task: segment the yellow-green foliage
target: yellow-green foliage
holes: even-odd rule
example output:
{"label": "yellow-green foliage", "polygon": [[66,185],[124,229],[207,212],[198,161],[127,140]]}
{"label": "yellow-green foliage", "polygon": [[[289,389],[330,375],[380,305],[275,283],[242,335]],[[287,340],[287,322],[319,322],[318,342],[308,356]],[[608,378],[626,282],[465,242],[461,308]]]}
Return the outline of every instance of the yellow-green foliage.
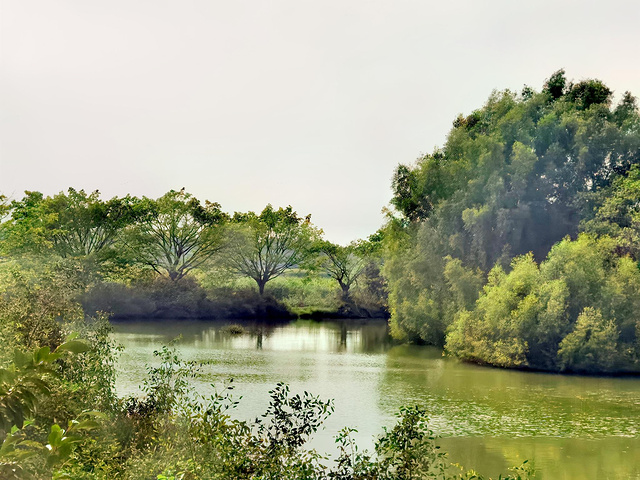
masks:
{"label": "yellow-green foliage", "polygon": [[637,333],[640,322],[640,272],[631,258],[615,256],[615,244],[608,238],[597,239],[583,234],[576,240],[565,239],[552,249],[547,259],[538,266],[531,255],[518,257],[513,261],[508,275],[499,265],[493,269],[480,297],[472,309],[459,313],[447,336],[447,350],[453,354],[466,359],[503,366],[525,366],[544,369],[589,372],[603,371],[640,370],[639,358],[640,342]]}
{"label": "yellow-green foliage", "polygon": [[267,285],[266,291],[287,305],[288,308],[293,309],[308,307],[321,310],[335,310],[341,305],[339,288],[338,284],[332,279],[326,276],[315,275],[311,276],[291,274],[286,274],[275,279]]}
{"label": "yellow-green foliage", "polygon": [[562,369],[582,371],[610,370],[614,367],[618,357],[617,344],[619,333],[614,322],[603,318],[602,313],[592,307],[586,307],[578,317],[573,331],[566,336],[559,345],[558,355]]}

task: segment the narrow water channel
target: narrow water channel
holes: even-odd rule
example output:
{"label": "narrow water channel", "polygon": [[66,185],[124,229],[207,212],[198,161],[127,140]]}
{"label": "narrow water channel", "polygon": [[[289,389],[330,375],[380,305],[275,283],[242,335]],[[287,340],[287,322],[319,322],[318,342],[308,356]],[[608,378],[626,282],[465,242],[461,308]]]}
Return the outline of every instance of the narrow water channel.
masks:
{"label": "narrow water channel", "polygon": [[424,406],[430,414],[432,428],[441,438],[439,442],[452,461],[494,477],[526,459],[535,462],[537,480],[609,479],[614,480],[640,479],[640,378],[583,377],[501,370],[465,364],[443,356],[440,350],[427,347],[391,345],[383,321],[300,321],[273,326],[244,322],[245,334],[230,334],[223,322],[210,323],[174,321],[115,324],[115,340],[125,347],[118,364],[117,389],[120,395],[140,394],[139,386],[145,375],[145,364],[154,364],[153,351],[180,335],[175,346],[183,359],[207,363],[193,388],[204,394],[212,390],[211,384],[222,387],[229,378],[234,378],[234,396],[242,399],[234,414],[237,418],[250,419],[264,412],[269,402],[268,392],[278,382],[288,383],[293,392],[307,391],[335,401],[335,412],[312,441],[313,448],[330,453],[334,451],[334,434],[345,425],[356,428],[358,445],[370,449],[383,426],[391,426],[400,406],[418,404]]}

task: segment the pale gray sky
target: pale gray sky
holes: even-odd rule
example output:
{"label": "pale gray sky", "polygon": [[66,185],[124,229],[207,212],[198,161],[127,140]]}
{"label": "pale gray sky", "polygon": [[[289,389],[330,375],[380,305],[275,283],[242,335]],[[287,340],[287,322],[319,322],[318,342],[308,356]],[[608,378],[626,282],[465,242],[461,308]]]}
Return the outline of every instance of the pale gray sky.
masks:
{"label": "pale gray sky", "polygon": [[640,96],[640,3],[636,0],[545,0],[385,1],[367,0],[0,0],[0,192],[19,199],[25,189],[51,194],[70,187],[100,190],[105,198],[128,193],[156,197],[171,189],[185,188],[199,198],[220,202],[226,211],[261,210],[267,202],[279,207],[290,204],[301,214],[310,214],[329,240],[343,243],[373,233],[384,221],[380,211],[390,200],[390,179],[397,163],[410,163],[422,153],[442,145],[455,117],[481,106],[494,88],[520,90],[525,83],[539,89],[551,72],[564,67],[570,79],[601,78],[619,95],[627,89]]}

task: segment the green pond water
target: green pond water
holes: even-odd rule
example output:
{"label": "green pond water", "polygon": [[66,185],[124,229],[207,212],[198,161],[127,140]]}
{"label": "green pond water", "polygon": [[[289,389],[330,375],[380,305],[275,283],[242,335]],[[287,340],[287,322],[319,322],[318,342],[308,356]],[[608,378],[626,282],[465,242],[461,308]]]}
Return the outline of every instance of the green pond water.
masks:
{"label": "green pond water", "polygon": [[243,322],[246,333],[234,336],[224,329],[225,323],[160,321],[115,324],[115,340],[125,347],[118,364],[117,389],[120,395],[141,394],[138,387],[145,375],[145,364],[154,364],[153,351],[182,334],[175,346],[183,359],[209,363],[202,369],[203,377],[194,382],[193,388],[203,394],[212,391],[211,383],[222,387],[229,378],[234,378],[234,396],[241,399],[234,416],[249,420],[264,412],[269,402],[269,391],[278,382],[288,383],[293,393],[305,391],[335,400],[335,412],[314,437],[310,445],[322,452],[334,453],[334,434],[345,425],[356,428],[358,445],[370,449],[383,426],[392,426],[400,405],[423,405],[430,414],[430,426],[440,437],[439,442],[452,461],[494,477],[526,459],[533,461],[537,471],[536,479],[550,480],[561,479],[640,479],[640,378],[582,377],[502,370],[466,364],[443,356],[441,350],[427,347],[394,345],[389,341],[384,321],[300,321],[274,326]]}

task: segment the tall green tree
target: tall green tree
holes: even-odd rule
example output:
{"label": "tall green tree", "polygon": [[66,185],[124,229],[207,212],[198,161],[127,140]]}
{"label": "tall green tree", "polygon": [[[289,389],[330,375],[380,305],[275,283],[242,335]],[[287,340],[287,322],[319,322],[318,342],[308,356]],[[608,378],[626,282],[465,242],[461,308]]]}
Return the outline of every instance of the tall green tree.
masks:
{"label": "tall green tree", "polygon": [[179,191],[172,190],[155,200],[144,197],[139,205],[139,220],[127,230],[123,238],[133,259],[137,262],[148,266],[158,273],[167,276],[173,281],[179,280],[193,270],[202,266],[224,247],[224,231],[227,215],[222,212],[219,204],[206,201],[204,205],[196,198],[183,189]]}
{"label": "tall green tree", "polygon": [[281,275],[288,270],[305,262],[310,256],[313,243],[322,232],[311,224],[310,215],[302,218],[290,207],[275,209],[268,204],[259,215],[252,212],[235,214],[233,218],[234,227],[231,231],[229,244],[225,254],[225,260],[227,267],[237,274],[253,279],[257,285],[262,296],[267,282]]}
{"label": "tall green tree", "polygon": [[368,263],[367,248],[362,242],[353,242],[346,246],[341,246],[325,240],[318,243],[314,248],[319,252],[320,256],[319,260],[321,269],[339,284],[342,294],[342,301],[347,303],[351,301],[350,294],[350,290],[364,271]]}
{"label": "tall green tree", "polygon": [[88,194],[83,190],[69,188],[67,192],[61,192],[51,197],[45,197],[39,192],[27,192],[22,200],[11,202],[11,217],[4,226],[7,245],[14,253],[19,251],[33,253],[51,252],[63,258],[91,257],[99,263],[108,258],[121,230],[136,219],[136,199],[129,196],[121,198],[115,197],[107,201],[102,200],[97,190]]}

